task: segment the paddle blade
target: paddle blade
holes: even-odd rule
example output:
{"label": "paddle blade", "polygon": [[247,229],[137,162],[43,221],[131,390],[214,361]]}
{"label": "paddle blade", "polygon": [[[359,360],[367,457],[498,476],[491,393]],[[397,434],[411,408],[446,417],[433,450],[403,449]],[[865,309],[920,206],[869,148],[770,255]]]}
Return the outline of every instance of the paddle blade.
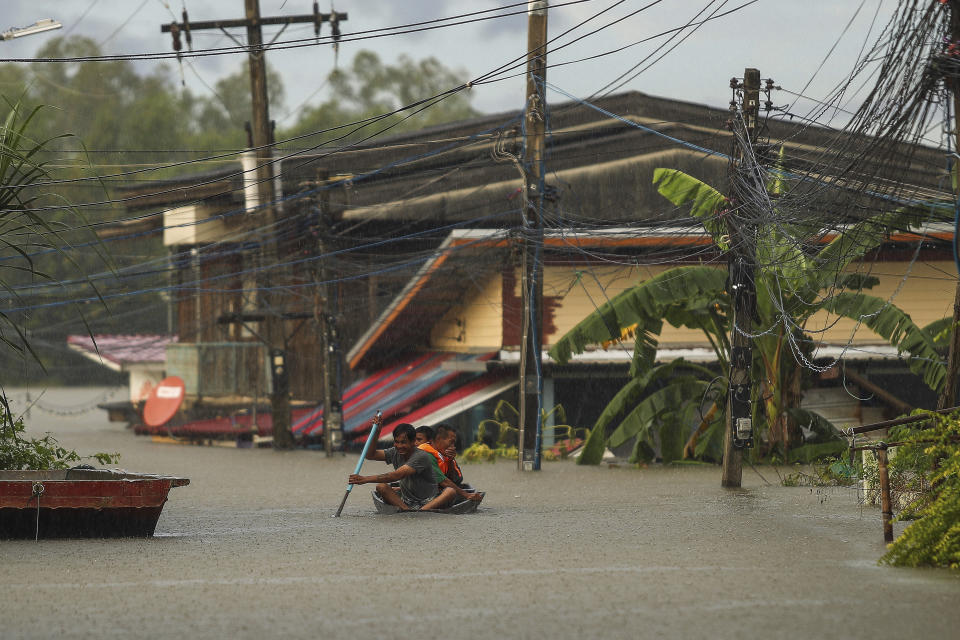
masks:
{"label": "paddle blade", "polygon": [[346,490],[344,495],[338,508],[334,516],[332,517],[340,517],[341,514],[346,502],[348,497],[350,494],[350,488],[352,488],[351,484],[350,487]]}

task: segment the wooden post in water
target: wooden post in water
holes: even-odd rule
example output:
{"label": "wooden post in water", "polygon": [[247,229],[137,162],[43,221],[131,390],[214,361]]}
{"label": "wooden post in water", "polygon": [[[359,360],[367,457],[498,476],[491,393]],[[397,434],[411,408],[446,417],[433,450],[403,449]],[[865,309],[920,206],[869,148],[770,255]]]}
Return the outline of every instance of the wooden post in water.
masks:
{"label": "wooden post in water", "polygon": [[881,494],[881,510],[884,541],[888,543],[893,542],[892,509],[888,467],[887,445],[881,442],[874,451],[878,462]]}

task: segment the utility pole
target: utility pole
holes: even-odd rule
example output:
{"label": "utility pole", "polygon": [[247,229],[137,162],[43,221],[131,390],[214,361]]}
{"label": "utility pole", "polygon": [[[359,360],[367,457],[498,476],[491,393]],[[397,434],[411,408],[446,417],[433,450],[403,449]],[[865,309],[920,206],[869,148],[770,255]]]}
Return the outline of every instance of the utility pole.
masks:
{"label": "utility pole", "polygon": [[[727,223],[730,248],[728,252],[728,278],[732,307],[729,365],[728,397],[721,484],[725,487],[740,487],[742,480],[742,449],[753,446],[752,411],[752,399],[753,387],[751,375],[752,355],[752,321],[756,307],[755,264],[755,226],[750,220],[755,217],[748,199],[749,190],[742,187],[755,181],[756,157],[754,145],[759,116],[760,71],[756,69],[747,68],[742,85],[735,78],[730,81],[734,96],[730,103],[733,137],[735,148],[731,158],[730,177],[730,210],[727,215]],[[743,101],[737,105],[738,94]]]}
{"label": "utility pole", "polygon": [[[161,32],[172,33],[174,49],[179,52],[182,48],[179,34],[184,33],[189,48],[192,44],[191,31],[207,29],[219,29],[225,31],[232,27],[245,27],[247,31],[247,44],[251,86],[252,108],[252,142],[255,153],[261,224],[269,230],[260,244],[261,268],[267,268],[278,263],[278,250],[272,151],[272,134],[267,93],[265,50],[262,33],[262,25],[283,25],[284,30],[289,24],[312,22],[317,36],[322,22],[331,22],[335,42],[339,37],[339,22],[348,18],[346,13],[319,14],[317,1],[313,3],[314,14],[294,16],[260,17],[259,0],[245,0],[245,18],[240,20],[225,20],[190,22],[185,8],[182,15],[184,22],[161,25]],[[264,292],[262,297],[265,314],[265,339],[268,348],[273,384],[271,399],[273,423],[273,448],[287,449],[292,447],[288,368],[286,364],[287,347],[282,314],[283,293],[274,290],[270,282],[260,282]],[[275,281],[283,281],[287,273],[285,269],[272,273]]]}
{"label": "utility pole", "polygon": [[547,24],[548,0],[528,1],[528,44],[523,163],[525,178],[522,203],[522,231],[521,282],[522,294],[521,349],[519,369],[520,404],[519,409],[518,464],[521,471],[539,470],[541,461],[542,419],[541,401],[542,383],[543,220],[540,213],[543,203],[546,99],[545,93]]}
{"label": "utility pole", "polygon": [[[247,38],[253,115],[251,123],[260,204],[262,208],[262,220],[268,231],[259,246],[261,264],[264,268],[278,263],[278,256],[276,216],[272,156],[272,133],[270,124],[265,61],[258,0],[245,0]],[[283,323],[277,314],[282,307],[282,293],[269,287],[269,279],[260,278],[263,304],[266,312],[265,333],[273,375],[271,396],[273,447],[277,449],[289,449],[293,444],[291,421],[288,369],[286,365],[287,347]],[[273,278],[283,279],[288,270],[274,271]]]}
{"label": "utility pole", "polygon": [[[340,346],[338,325],[339,299],[335,287],[332,297],[327,283],[331,278],[332,272],[329,268],[327,256],[316,262],[317,300],[315,306],[315,318],[320,327],[323,371],[324,445],[326,455],[330,457],[341,448],[343,420],[341,381],[342,373],[342,354]],[[322,168],[316,171],[317,204],[318,210],[316,230],[316,255],[323,256],[334,248],[331,239],[329,172]]]}
{"label": "utility pole", "polygon": [[[948,349],[947,374],[943,389],[938,399],[937,410],[956,405],[958,381],[960,377],[960,324],[960,281],[957,282],[953,310],[953,320],[951,328],[951,337]],[[949,80],[949,75],[947,82],[953,94],[953,127],[956,143],[956,149],[960,152],[960,88],[956,79]],[[951,0],[949,4],[950,16],[950,45],[954,50],[956,43],[960,42],[960,0]],[[960,185],[960,161],[953,159],[953,169],[957,176],[956,184]],[[959,194],[955,193],[953,197],[957,198]],[[955,244],[958,238],[954,238]]]}

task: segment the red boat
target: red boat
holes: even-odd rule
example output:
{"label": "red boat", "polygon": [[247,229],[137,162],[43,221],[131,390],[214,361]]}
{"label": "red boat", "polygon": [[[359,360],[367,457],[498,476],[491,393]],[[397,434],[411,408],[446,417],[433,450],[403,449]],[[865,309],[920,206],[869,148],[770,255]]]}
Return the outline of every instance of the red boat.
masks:
{"label": "red boat", "polygon": [[188,485],[189,479],[176,477],[99,469],[0,471],[0,538],[55,538],[152,536],[170,488]]}

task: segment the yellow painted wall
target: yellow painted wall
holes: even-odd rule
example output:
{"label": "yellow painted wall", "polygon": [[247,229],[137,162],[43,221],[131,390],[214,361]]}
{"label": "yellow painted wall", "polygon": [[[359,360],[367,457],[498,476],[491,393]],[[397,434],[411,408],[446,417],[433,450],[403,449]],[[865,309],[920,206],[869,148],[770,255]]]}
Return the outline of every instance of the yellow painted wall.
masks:
{"label": "yellow painted wall", "polygon": [[[859,265],[860,272],[878,277],[881,284],[864,292],[890,301],[910,315],[915,324],[921,327],[951,314],[956,286],[956,269],[952,261],[935,261],[923,262],[917,261],[912,266],[906,262],[881,262]],[[811,317],[807,324],[807,329],[814,337],[818,337],[828,343],[842,345],[851,340],[859,344],[881,343],[886,344],[884,340],[864,326],[857,329],[855,321],[821,312]],[[908,276],[904,283],[904,275]]]}
{"label": "yellow painted wall", "polygon": [[[550,265],[545,270],[543,295],[560,299],[553,318],[557,330],[546,335],[544,343],[551,345],[597,307],[639,281],[653,277],[676,265],[654,266],[562,266]],[[909,265],[904,262],[880,262],[867,265],[856,265],[851,269],[874,275],[882,282],[868,293],[887,299],[894,295],[893,302],[908,312],[916,324],[923,326],[951,313],[957,274],[951,261],[920,262],[913,265],[906,283],[896,292]],[[497,350],[502,347],[502,276],[497,272],[489,277],[482,291],[470,294],[464,302],[451,310],[437,323],[431,334],[431,347],[453,351]],[[829,344],[846,344],[851,338],[859,344],[884,343],[882,339],[863,325],[853,334],[855,322],[844,319],[838,320],[823,313],[811,317],[807,328],[816,331],[831,325],[822,335]],[[660,342],[665,347],[708,346],[701,332],[664,325]],[[519,273],[515,273],[514,295],[519,296]]]}
{"label": "yellow painted wall", "polygon": [[[544,278],[544,296],[560,296],[562,302],[554,317],[556,331],[545,336],[545,343],[551,345],[598,307],[628,288],[643,280],[651,278],[676,265],[661,266],[635,266],[579,267],[547,266]],[[660,343],[666,345],[707,345],[702,332],[688,329],[678,329],[664,324]]]}
{"label": "yellow painted wall", "polygon": [[466,293],[466,298],[462,303],[450,309],[431,331],[430,343],[433,348],[456,352],[468,352],[482,350],[499,350],[502,343],[502,275],[498,272],[489,276],[480,291],[474,290]]}

